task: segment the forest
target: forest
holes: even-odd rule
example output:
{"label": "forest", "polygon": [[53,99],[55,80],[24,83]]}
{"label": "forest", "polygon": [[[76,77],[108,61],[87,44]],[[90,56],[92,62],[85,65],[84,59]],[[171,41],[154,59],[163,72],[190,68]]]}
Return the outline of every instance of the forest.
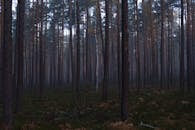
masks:
{"label": "forest", "polygon": [[195,0],[0,0],[0,130],[195,130]]}

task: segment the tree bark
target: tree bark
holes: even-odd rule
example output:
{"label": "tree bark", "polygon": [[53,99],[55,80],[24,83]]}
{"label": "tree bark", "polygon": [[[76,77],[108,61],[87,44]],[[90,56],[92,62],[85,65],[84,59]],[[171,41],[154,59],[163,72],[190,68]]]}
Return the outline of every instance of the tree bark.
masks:
{"label": "tree bark", "polygon": [[87,17],[86,21],[87,19],[86,24],[86,80],[88,83],[89,79],[89,11],[88,6],[88,2],[87,0],[86,7],[86,16],[87,14],[86,19]]}
{"label": "tree bark", "polygon": [[117,0],[117,19],[116,17],[117,21],[117,52],[118,66],[117,65],[118,69],[118,86],[119,90],[118,88],[119,94],[119,99],[121,95],[121,42],[120,31],[121,33],[120,20],[121,19],[120,15],[121,17],[120,12],[120,8],[121,10],[120,6],[120,2],[121,1]]}
{"label": "tree bark", "polygon": [[77,71],[76,80],[76,91],[77,101],[79,98],[79,90],[80,76],[80,20],[79,5],[79,0],[76,0],[76,23],[77,21],[76,28],[77,42],[77,64],[76,73]]}
{"label": "tree bark", "polygon": [[161,65],[160,71],[161,69],[160,73],[161,73],[160,79],[160,83],[161,89],[163,87],[164,83],[163,84],[164,80],[164,0],[161,0],[161,35],[160,50],[161,50],[160,53],[160,67]]}
{"label": "tree bark", "polygon": [[185,1],[181,0],[181,37],[180,41],[181,39],[180,44],[180,87],[182,91],[183,93],[184,91],[184,87],[185,83],[184,78],[184,43],[185,45],[184,40],[184,2]]}
{"label": "tree bark", "polygon": [[139,21],[138,16],[139,18],[138,6],[138,2],[139,1],[135,0],[135,4],[136,8],[135,6],[136,16],[136,20],[135,18],[136,22],[136,35],[137,33],[136,38],[136,57],[137,71],[137,86],[139,92],[140,86],[140,82],[141,84],[140,79],[140,50],[139,35]]}
{"label": "tree bark", "polygon": [[4,0],[4,6],[3,8],[4,16],[3,20],[4,26],[2,26],[3,32],[3,41],[2,50],[3,54],[2,61],[3,61],[2,66],[3,69],[2,74],[3,100],[3,125],[6,127],[3,129],[10,130],[12,129],[13,118],[12,105],[12,96],[13,84],[12,65],[12,1],[10,0]]}
{"label": "tree bark", "polygon": [[17,17],[16,38],[16,47],[18,54],[15,55],[18,55],[18,59],[16,59],[18,64],[17,67],[17,85],[16,90],[17,88],[16,93],[16,112],[20,111],[21,110],[22,102],[23,89],[24,85],[24,79],[23,81],[24,77],[24,23],[25,7],[25,0],[18,0],[18,4]]}
{"label": "tree bark", "polygon": [[128,1],[126,0],[122,0],[122,12],[121,10],[122,14],[122,85],[121,92],[122,90],[121,97],[121,118],[123,121],[127,119],[128,117],[128,92],[129,76],[129,71],[128,67],[129,69],[128,54],[129,56],[128,47],[128,39],[129,35],[128,30]]}
{"label": "tree bark", "polygon": [[189,92],[190,92],[191,86],[191,70],[192,72],[191,67],[192,63],[191,62],[192,58],[191,60],[191,47],[192,49],[190,37],[191,33],[191,28],[190,30],[191,24],[191,19],[190,4],[191,6],[190,0],[185,1],[187,2],[187,22],[186,24],[187,28],[186,32],[187,30],[187,87]]}
{"label": "tree bark", "polygon": [[40,53],[39,51],[40,55],[40,62],[39,60],[40,68],[39,72],[40,76],[40,83],[39,88],[40,86],[39,96],[42,97],[43,95],[45,79],[45,63],[44,65],[45,56],[44,52],[45,52],[44,48],[44,44],[43,35],[44,37],[43,32],[43,23],[44,17],[43,19],[44,15],[43,13],[44,9],[44,5],[43,0],[41,0],[41,10],[40,14],[41,12],[40,17],[41,22],[40,29],[40,51],[39,49]]}
{"label": "tree bark", "polygon": [[103,86],[103,91],[102,95],[103,93],[102,98],[103,100],[107,100],[108,92],[108,86],[109,72],[108,73],[109,69],[109,63],[108,65],[109,61],[108,63],[109,59],[109,0],[105,0],[105,11],[106,15],[105,20],[105,44],[104,59],[104,71]]}

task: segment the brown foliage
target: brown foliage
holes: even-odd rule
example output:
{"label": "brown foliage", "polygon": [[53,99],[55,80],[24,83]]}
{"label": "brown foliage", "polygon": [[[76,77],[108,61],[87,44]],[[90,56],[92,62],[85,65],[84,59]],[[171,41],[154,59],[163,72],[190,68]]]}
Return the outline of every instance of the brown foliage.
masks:
{"label": "brown foliage", "polygon": [[60,124],[57,126],[61,129],[59,130],[87,130],[87,129],[83,127],[79,128],[72,128],[71,124],[67,123],[63,123],[65,124]]}
{"label": "brown foliage", "polygon": [[117,130],[136,130],[136,127],[132,124],[134,123],[123,122],[121,121],[117,121],[119,122],[114,122],[109,124],[108,127],[108,129]]}
{"label": "brown foliage", "polygon": [[36,123],[32,122],[28,123],[27,123],[23,125],[21,130],[37,130],[39,127]]}

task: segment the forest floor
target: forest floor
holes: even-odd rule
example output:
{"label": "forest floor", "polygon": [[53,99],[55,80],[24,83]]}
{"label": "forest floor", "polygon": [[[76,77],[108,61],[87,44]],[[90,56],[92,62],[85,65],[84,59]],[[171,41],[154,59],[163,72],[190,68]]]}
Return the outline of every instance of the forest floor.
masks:
{"label": "forest floor", "polygon": [[183,95],[177,91],[172,90],[166,91],[160,91],[156,89],[146,89],[139,92],[132,90],[129,94],[129,119],[125,122],[120,122],[120,104],[117,95],[116,91],[110,89],[109,98],[107,102],[101,102],[101,92],[97,93],[92,91],[81,91],[79,100],[77,103],[78,109],[76,109],[71,90],[59,88],[60,89],[52,89],[47,91],[44,96],[41,100],[36,96],[31,96],[35,94],[26,94],[24,99],[24,103],[22,112],[18,114],[15,114],[15,130],[107,130],[148,130],[152,129],[159,130],[195,130],[195,95],[187,93]]}

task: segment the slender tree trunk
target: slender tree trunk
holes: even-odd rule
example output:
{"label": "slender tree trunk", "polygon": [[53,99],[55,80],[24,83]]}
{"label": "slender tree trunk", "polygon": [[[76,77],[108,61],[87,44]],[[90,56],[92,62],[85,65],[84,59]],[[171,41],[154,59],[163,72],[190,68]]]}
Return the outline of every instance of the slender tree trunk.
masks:
{"label": "slender tree trunk", "polygon": [[[46,80],[48,85],[48,65],[49,67],[47,60],[48,62],[47,53],[46,47],[48,42],[47,37],[47,29],[48,19],[48,15],[46,14],[45,22],[44,24],[45,28],[44,26],[44,31],[45,37],[44,35],[44,39],[43,43],[44,41],[44,47],[43,48],[44,52],[43,50],[44,59],[43,63],[45,67],[44,70],[44,72],[45,82]],[[45,1],[45,5],[47,8],[48,6],[47,7],[48,2],[47,0]]]}
{"label": "slender tree trunk", "polygon": [[160,46],[161,50],[160,55],[160,60],[161,72],[160,70],[161,76],[160,75],[161,78],[160,82],[161,88],[162,88],[164,84],[163,81],[164,83],[164,0],[161,0],[161,40],[160,44],[161,48]]}
{"label": "slender tree trunk", "polygon": [[4,29],[3,31],[4,23],[3,25],[4,19],[4,0],[1,0],[0,3],[1,1],[1,6],[0,21],[0,85],[2,82],[2,69],[3,71],[2,66],[3,68],[2,64],[3,60],[2,62],[2,49],[3,41],[3,37]]}
{"label": "slender tree trunk", "polygon": [[139,21],[138,16],[139,18],[138,13],[139,15],[138,8],[138,2],[139,1],[135,0],[135,2],[136,8],[135,6],[136,12],[136,33],[137,31],[136,35],[137,33],[136,38],[136,56],[137,70],[137,87],[139,91],[140,87],[140,82],[141,84],[140,79],[140,47],[139,43],[140,45],[139,40]]}
{"label": "slender tree trunk", "polygon": [[70,53],[71,65],[72,72],[71,70],[72,74],[71,73],[72,77],[72,83],[73,85],[73,80],[74,76],[72,75],[74,75],[73,71],[74,73],[74,69],[73,65],[74,67],[73,58],[73,52],[72,37],[72,2],[73,1],[69,0],[69,29],[70,33],[69,37],[70,51],[71,55]]}
{"label": "slender tree trunk", "polygon": [[[60,81],[62,85],[65,81],[64,80],[65,74],[63,73],[65,73],[64,69],[65,71],[65,66],[63,65],[65,65],[64,61],[65,57],[64,55],[65,51],[64,44],[64,27],[65,29],[64,25],[65,19],[64,20],[65,15],[65,11],[63,11],[62,18],[63,16],[62,20],[61,31],[61,48],[60,46],[61,52],[61,69],[60,73],[61,71],[60,77]],[[63,10],[65,7],[65,2],[63,2]]]}
{"label": "slender tree trunk", "polygon": [[[101,44],[99,45],[100,47],[100,62],[101,62],[100,66],[101,64],[100,68],[103,68],[100,70],[103,70],[104,65],[103,61],[104,63],[104,58],[103,60],[104,56],[104,50],[105,52],[104,47],[104,40],[102,26],[102,21],[100,7],[100,1],[98,0],[96,1],[96,5],[97,19],[98,31],[100,35],[100,40]],[[102,73],[104,71],[101,71],[101,75]],[[101,78],[102,80],[102,77]]]}
{"label": "slender tree trunk", "polygon": [[103,86],[103,91],[102,95],[103,93],[102,98],[103,100],[107,100],[108,92],[108,86],[109,72],[108,73],[109,69],[109,63],[108,65],[109,61],[108,63],[109,59],[109,0],[105,0],[105,10],[106,14],[105,21],[105,49],[104,54],[105,52],[104,57],[104,71]]}
{"label": "slender tree trunk", "polygon": [[191,60],[192,60],[191,57],[191,47],[192,49],[190,37],[191,31],[190,27],[191,25],[191,19],[190,4],[190,0],[185,1],[187,2],[187,22],[186,24],[187,28],[186,32],[187,30],[187,87],[189,92],[190,92],[191,84],[191,70],[192,72],[191,67],[191,63],[192,65]]}
{"label": "slender tree trunk", "polygon": [[171,42],[170,40],[171,47],[170,52],[171,50],[170,54],[171,53],[170,55],[171,59],[170,57],[171,62],[170,67],[170,86],[174,85],[173,84],[173,66],[174,56],[173,52],[174,54],[173,48],[174,50],[173,46],[174,48],[173,39],[173,6],[171,9],[171,26],[170,24],[171,28],[170,26],[171,31],[170,29],[171,35]]}
{"label": "slender tree trunk", "polygon": [[40,60],[39,62],[40,68],[39,72],[40,76],[40,81],[39,88],[40,86],[39,90],[40,88],[39,92],[39,96],[42,97],[43,93],[44,85],[45,77],[45,73],[44,69],[45,71],[44,62],[44,48],[43,33],[43,9],[44,7],[43,0],[41,0],[41,11],[40,18],[41,22],[40,29],[40,51],[39,49],[40,53],[40,57],[39,61]]}
{"label": "slender tree trunk", "polygon": [[121,95],[121,41],[120,34],[121,30],[120,25],[120,18],[121,20],[120,15],[121,17],[120,12],[120,8],[121,10],[120,6],[120,2],[121,1],[117,0],[117,19],[116,17],[117,21],[117,52],[118,64],[117,68],[118,66],[118,85],[119,91],[118,89],[119,93],[119,99]]}
{"label": "slender tree trunk", "polygon": [[143,15],[142,13],[143,17],[142,15],[143,21],[142,20],[143,24],[143,33],[142,31],[143,39],[143,45],[144,43],[143,48],[143,81],[142,86],[144,89],[146,82],[146,42],[147,44],[146,39],[146,35],[148,34],[145,34],[146,30],[145,23],[146,19],[145,21],[145,13],[144,15],[145,9],[145,2],[146,1],[142,0],[142,9]]}
{"label": "slender tree trunk", "polygon": [[100,34],[101,41],[102,45],[102,53],[104,57],[104,50],[105,52],[104,45],[104,40],[102,26],[102,19],[100,7],[100,0],[97,0],[97,4],[96,2],[97,8],[97,15],[98,23]]}
{"label": "slender tree trunk", "polygon": [[88,83],[89,79],[89,11],[88,6],[88,2],[87,0],[86,7],[86,13],[87,17],[86,21],[87,19],[86,24],[86,79]]}
{"label": "slender tree trunk", "polygon": [[122,91],[121,96],[121,118],[123,121],[127,119],[128,117],[128,92],[129,76],[129,69],[128,54],[129,56],[128,49],[128,39],[129,35],[128,30],[128,1],[126,0],[122,0],[122,12],[121,10],[122,14],[122,84],[121,93]]}
{"label": "slender tree trunk", "polygon": [[24,80],[24,23],[25,7],[25,0],[18,0],[18,4],[17,17],[17,23],[16,32],[17,30],[16,37],[16,45],[17,51],[15,52],[18,52],[18,59],[17,64],[18,62],[17,71],[17,85],[16,90],[17,88],[16,93],[16,112],[20,111],[21,110],[22,102],[23,89],[24,83],[23,78]]}
{"label": "slender tree trunk", "polygon": [[78,101],[79,98],[79,90],[80,76],[80,15],[79,10],[80,12],[79,7],[79,0],[76,0],[76,19],[77,23],[76,27],[77,41],[77,63],[76,74],[77,72],[76,79],[76,95]]}
{"label": "slender tree trunk", "polygon": [[60,45],[61,47],[60,40],[60,25],[58,21],[57,26],[57,40],[56,51],[56,55],[57,59],[56,57],[57,61],[56,68],[57,75],[56,73],[57,85],[60,85],[60,72],[61,74],[60,69],[61,68],[60,61],[60,50],[61,52]]}
{"label": "slender tree trunk", "polygon": [[35,20],[35,25],[36,23],[35,28],[35,83],[36,91],[39,84],[39,81],[38,76],[39,78],[38,74],[39,76],[39,68],[38,65],[39,67],[38,61],[38,57],[39,59],[38,54],[38,34],[39,28],[38,29],[38,24],[37,20],[38,22],[39,12],[38,7],[39,3],[38,5],[38,0],[36,0],[36,5]]}
{"label": "slender tree trunk", "polygon": [[172,29],[171,31],[172,26],[171,19],[172,18],[171,13],[172,10],[170,9],[168,9],[167,21],[168,23],[168,51],[167,49],[168,55],[168,59],[167,63],[168,61],[167,66],[168,64],[167,69],[167,88],[169,89],[170,88],[171,74],[171,55],[172,51],[171,53],[171,47],[172,43],[171,38],[172,37],[171,33]]}
{"label": "slender tree trunk", "polygon": [[[96,34],[95,35],[97,35],[95,36],[96,37],[96,93],[98,91],[99,88],[99,40],[98,40],[98,26],[96,25]],[[97,23],[96,23],[97,24]]]}
{"label": "slender tree trunk", "polygon": [[75,72],[74,57],[74,53],[73,55],[74,51],[73,49],[72,34],[72,1],[71,0],[67,1],[69,2],[69,17],[70,15],[69,20],[69,29],[70,33],[69,40],[70,48],[70,52],[71,66],[71,73],[72,87],[73,98],[74,100],[74,95],[75,81]]}
{"label": "slender tree trunk", "polygon": [[[191,42],[193,43],[192,46],[193,51],[191,52],[193,52],[192,57],[193,55],[193,61],[192,59],[193,65],[193,69],[194,67],[193,71],[193,75],[191,76],[195,77],[195,50],[194,52],[195,48],[195,43],[193,41],[195,41],[195,3],[193,3],[193,0],[191,0],[192,6],[192,41]],[[195,91],[195,80],[193,77],[193,83],[194,93]]]}
{"label": "slender tree trunk", "polygon": [[[53,41],[52,45],[53,43],[52,47],[51,45],[52,53],[50,51],[51,59],[50,57],[51,70],[50,68],[51,74],[51,78],[50,76],[51,80],[50,78],[51,82],[51,84],[54,88],[55,87],[56,77],[56,19],[53,19],[52,22],[51,26],[52,30],[52,41],[53,39],[52,43]],[[55,9],[52,10],[52,11],[54,14],[55,16]]]}
{"label": "slender tree trunk", "polygon": [[183,93],[184,91],[184,87],[185,83],[184,78],[184,43],[185,45],[184,40],[184,2],[185,1],[181,0],[181,35],[180,50],[180,87]]}
{"label": "slender tree trunk", "polygon": [[4,14],[3,21],[4,26],[2,26],[3,31],[3,35],[2,50],[3,54],[2,61],[3,61],[2,66],[3,69],[2,74],[3,100],[3,124],[6,130],[11,130],[12,128],[13,119],[12,104],[13,103],[12,100],[13,80],[12,69],[12,1],[10,0],[4,0],[3,3],[3,10]]}
{"label": "slender tree trunk", "polygon": [[[32,55],[31,53],[32,57],[31,65],[32,69],[32,80],[31,78],[32,82],[32,87],[34,87],[35,83],[35,64],[34,66],[35,60],[35,53],[34,55],[35,51],[35,43],[34,45],[35,41],[35,10],[33,10],[32,13],[32,37],[31,35],[32,39],[31,45],[32,43],[31,47],[32,45]],[[34,4],[34,0],[33,0],[33,4]]]}

